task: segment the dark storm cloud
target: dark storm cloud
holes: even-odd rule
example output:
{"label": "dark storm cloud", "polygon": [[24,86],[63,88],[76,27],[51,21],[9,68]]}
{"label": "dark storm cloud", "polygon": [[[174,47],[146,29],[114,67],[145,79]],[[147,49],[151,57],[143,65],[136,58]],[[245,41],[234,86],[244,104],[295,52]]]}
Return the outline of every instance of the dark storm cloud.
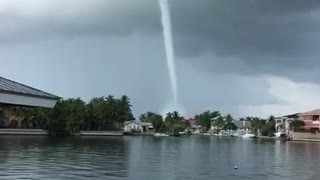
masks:
{"label": "dark storm cloud", "polygon": [[[31,85],[64,97],[79,96],[87,100],[94,96],[113,94],[117,96],[125,94],[132,98],[136,115],[148,110],[160,112],[165,105],[170,103],[171,92],[169,84],[161,31],[160,14],[157,0],[90,0],[85,1],[73,0],[48,0],[44,1],[34,0],[8,0],[0,2],[0,60],[3,64],[1,76]],[[176,62],[180,102],[187,111],[189,116],[206,109],[220,110],[227,113],[236,113],[241,106],[256,107],[267,105],[281,105],[292,102],[290,97],[302,98],[304,93],[286,94],[286,88],[281,87],[282,81],[276,83],[277,90],[270,92],[275,85],[271,86],[272,77],[266,80],[265,74],[286,76],[296,80],[316,80],[320,71],[317,66],[319,57],[318,50],[320,40],[318,21],[319,17],[319,1],[279,0],[169,0],[172,18],[174,43],[177,57]],[[297,105],[304,101],[296,100]],[[273,109],[269,109],[267,113],[272,113]],[[310,105],[310,101],[304,105]]]}
{"label": "dark storm cloud", "polygon": [[[183,44],[192,44],[192,40],[196,39],[194,46],[199,46],[202,48],[195,48],[197,54],[199,54],[199,49],[202,49],[203,53],[213,53],[222,56],[236,56],[249,61],[254,64],[266,63],[272,58],[276,56],[293,56],[309,54],[312,49],[305,40],[312,35],[316,35],[319,29],[317,18],[314,18],[310,15],[320,9],[320,1],[295,1],[290,0],[284,1],[271,0],[267,1],[262,0],[240,1],[229,0],[217,1],[197,1],[187,0],[185,1],[176,1],[172,5],[172,15],[175,32],[188,42],[188,37],[192,37],[189,42],[178,43],[177,48],[181,54],[185,53]],[[292,59],[285,59],[279,62],[286,64],[290,61],[301,62],[300,60]],[[188,54],[192,54],[192,48],[188,48]],[[259,58],[259,60],[255,60],[251,57]]]}
{"label": "dark storm cloud", "polygon": [[161,27],[158,19],[154,12],[158,10],[155,2],[142,0],[128,1],[106,0],[108,1],[93,0],[90,7],[86,8],[74,1],[70,4],[64,2],[56,3],[52,0],[48,0],[49,5],[54,4],[50,11],[39,12],[26,8],[25,10],[17,11],[9,11],[4,13],[0,13],[0,21],[3,25],[0,29],[0,36],[2,40],[0,44],[15,43],[34,41],[52,38],[72,38],[82,36],[94,36],[105,35],[128,36],[134,32],[143,30],[146,33],[152,33],[158,31]]}
{"label": "dark storm cloud", "polygon": [[[303,1],[297,0],[221,0],[169,0],[173,26],[174,39],[177,56],[186,58],[202,56],[208,54],[214,55],[219,61],[225,61],[224,65],[239,63],[248,68],[241,69],[235,68],[232,72],[241,73],[260,73],[284,75],[306,79],[312,78],[308,74],[300,77],[310,65],[318,65],[318,55],[319,38],[320,0],[307,0]],[[157,0],[110,0],[106,1],[94,0],[87,9],[82,7],[78,12],[79,5],[74,1],[70,4],[66,3],[63,9],[63,1],[51,11],[29,16],[24,16],[14,11],[0,14],[0,21],[2,25],[0,32],[1,44],[16,43],[33,40],[42,40],[48,38],[71,38],[81,36],[100,36],[104,35],[117,36],[127,36],[133,33],[140,33],[146,35],[161,35],[160,13]],[[208,61],[201,66],[211,69],[210,64],[218,63]],[[281,72],[276,67],[286,67]],[[194,64],[203,62],[190,62]]]}
{"label": "dark storm cloud", "polygon": [[264,1],[266,0],[236,1],[232,0],[214,1],[206,0],[195,3],[191,0],[186,0],[183,4],[181,0],[172,2],[172,15],[175,33],[176,47],[178,54],[185,57],[196,56],[206,56],[203,60],[190,62],[207,71],[216,72],[248,74],[270,74],[284,76],[297,80],[319,81],[315,76],[319,70],[317,65],[320,65],[318,49],[320,43],[319,39],[320,35],[319,15],[320,1],[312,1],[286,0],[282,1],[272,0]]}

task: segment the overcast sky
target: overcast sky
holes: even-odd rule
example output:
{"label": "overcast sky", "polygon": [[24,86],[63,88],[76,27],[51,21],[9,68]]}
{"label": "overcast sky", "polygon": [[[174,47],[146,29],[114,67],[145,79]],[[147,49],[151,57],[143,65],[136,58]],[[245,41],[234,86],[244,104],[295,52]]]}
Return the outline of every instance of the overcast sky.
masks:
{"label": "overcast sky", "polygon": [[[320,107],[320,0],[314,0],[187,0],[169,0],[171,11],[180,103],[188,117],[205,110],[220,110],[224,113],[230,113],[237,117],[251,115],[263,116],[302,112]],[[0,76],[21,82],[63,97],[81,97],[87,100],[95,96],[119,95],[126,94],[131,98],[135,115],[148,111],[161,112],[171,98],[170,84],[166,64],[159,7],[157,0],[0,0]]]}

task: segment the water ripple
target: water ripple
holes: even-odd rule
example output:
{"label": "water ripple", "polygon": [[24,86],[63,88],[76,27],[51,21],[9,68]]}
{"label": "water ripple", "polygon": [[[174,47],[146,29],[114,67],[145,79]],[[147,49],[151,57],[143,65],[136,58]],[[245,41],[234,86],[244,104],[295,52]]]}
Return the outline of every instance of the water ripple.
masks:
{"label": "water ripple", "polygon": [[[177,180],[194,179],[204,180],[211,179],[237,180],[252,179],[271,179],[275,180],[298,179],[314,179],[320,175],[318,168],[320,144],[314,143],[295,144],[290,142],[279,144],[275,142],[255,141],[244,141],[240,139],[218,139],[211,137],[188,137],[174,138],[134,137],[104,138],[77,138],[20,137],[16,136],[12,137],[0,136],[0,179],[14,179],[21,180],[25,179],[40,180],[77,179],[81,180],[88,179],[112,179],[116,180],[129,179],[147,179],[158,180],[173,179]],[[235,164],[239,166],[238,170],[232,169]]]}

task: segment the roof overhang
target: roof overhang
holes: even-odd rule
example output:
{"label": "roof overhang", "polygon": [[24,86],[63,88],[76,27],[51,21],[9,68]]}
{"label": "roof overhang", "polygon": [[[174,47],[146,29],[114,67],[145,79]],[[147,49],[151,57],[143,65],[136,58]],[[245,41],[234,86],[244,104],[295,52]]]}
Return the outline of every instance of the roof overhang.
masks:
{"label": "roof overhang", "polygon": [[17,94],[2,92],[0,92],[0,103],[4,104],[22,106],[27,106],[40,107],[53,108],[58,100],[59,100],[58,98],[54,99],[55,98],[46,98],[38,96],[32,96]]}

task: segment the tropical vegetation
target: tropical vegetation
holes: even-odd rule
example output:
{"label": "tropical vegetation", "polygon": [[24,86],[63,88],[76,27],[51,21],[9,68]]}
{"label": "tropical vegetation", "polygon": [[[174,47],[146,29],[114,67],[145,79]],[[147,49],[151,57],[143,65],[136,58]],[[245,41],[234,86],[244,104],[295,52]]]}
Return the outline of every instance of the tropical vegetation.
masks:
{"label": "tropical vegetation", "polygon": [[293,120],[292,122],[291,120],[290,127],[292,130],[296,130],[302,128],[304,125],[305,127],[305,122],[303,121],[297,120]]}
{"label": "tropical vegetation", "polygon": [[206,111],[202,113],[195,115],[195,119],[199,120],[199,125],[206,131],[212,128],[213,126],[215,129],[222,130],[236,130],[237,128],[237,127],[234,123],[234,118],[229,114],[225,115],[227,116],[222,116],[220,112],[218,111]]}
{"label": "tropical vegetation", "polygon": [[163,118],[161,115],[153,112],[147,112],[140,115],[139,120],[142,122],[151,122],[154,128],[155,132],[166,132],[172,134],[176,134],[181,130],[185,128],[186,128],[186,124],[183,123],[184,117],[180,115],[178,111],[174,111],[172,112],[168,112],[163,120]]}
{"label": "tropical vegetation", "polygon": [[152,112],[148,112],[141,114],[139,118],[140,122],[148,122],[152,123],[153,127],[155,131],[155,132],[159,132],[164,130],[165,127],[164,126],[163,117],[159,114]]}
{"label": "tropical vegetation", "polygon": [[208,111],[210,110],[206,111],[200,114],[195,115],[195,117],[194,118],[198,120],[200,125],[207,130],[209,130],[211,127],[212,119],[222,116],[221,115],[219,111]]}
{"label": "tropical vegetation", "polygon": [[168,112],[166,115],[164,124],[167,131],[172,134],[178,134],[181,129],[183,129],[183,126],[182,121],[184,118],[184,117],[180,115],[178,111],[174,111],[172,112]]}

